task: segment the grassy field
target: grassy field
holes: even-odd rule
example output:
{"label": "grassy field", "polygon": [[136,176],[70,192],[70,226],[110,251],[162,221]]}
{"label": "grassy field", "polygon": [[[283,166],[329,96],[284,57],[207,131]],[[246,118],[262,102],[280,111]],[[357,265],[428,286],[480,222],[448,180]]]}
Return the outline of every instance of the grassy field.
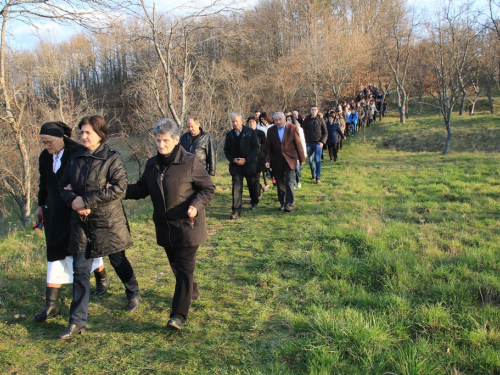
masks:
{"label": "grassy field", "polygon": [[35,324],[31,318],[43,305],[45,270],[44,239],[38,231],[19,231],[0,240],[0,374],[352,374],[500,374],[500,159],[500,117],[483,114],[455,119],[450,155],[440,155],[446,133],[437,117],[416,118],[401,126],[392,117],[367,129],[366,134],[348,138],[337,163],[324,162],[322,185],[312,185],[305,167],[303,188],[296,193],[296,210],[288,215],[279,211],[274,188],[265,193],[257,211],[244,210],[241,219],[230,222],[231,190],[226,161],[220,161],[216,178],[217,192],[208,212],[209,241],[199,251],[196,276],[201,290],[201,300],[194,302],[185,330],[173,333],[165,329],[175,282],[163,250],[156,245],[149,201],[126,202],[135,246],[128,252],[142,288],[143,305],[131,315],[123,311],[126,301],[120,282],[106,260],[113,281],[109,293],[101,298],[91,297],[88,332],[72,342],[61,342],[55,338],[67,325],[71,288],[64,287],[63,315],[44,324]]}

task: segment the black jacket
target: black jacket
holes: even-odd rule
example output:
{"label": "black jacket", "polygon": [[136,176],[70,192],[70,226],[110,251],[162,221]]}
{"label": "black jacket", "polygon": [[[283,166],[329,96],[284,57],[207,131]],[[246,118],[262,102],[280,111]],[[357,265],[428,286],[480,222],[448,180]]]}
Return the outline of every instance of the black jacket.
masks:
{"label": "black jacket", "polygon": [[39,181],[38,204],[42,209],[44,220],[44,225],[45,237],[47,248],[47,261],[51,262],[64,259],[68,254],[68,246],[70,235],[71,225],[70,227],[71,210],[62,199],[59,190],[59,181],[72,155],[76,152],[80,152],[85,148],[69,138],[64,137],[64,152],[61,161],[61,165],[55,174],[53,171],[53,155],[49,154],[47,150],[42,151],[39,158],[39,171],[40,177]]}
{"label": "black jacket", "polygon": [[[72,202],[77,196],[81,196],[87,208],[92,210],[85,222],[81,221],[76,211],[71,212],[71,235],[69,245],[69,252],[74,255],[86,251],[88,242],[90,252],[89,256],[94,258],[122,251],[132,246],[132,242],[128,225],[121,201],[127,186],[127,175],[121,155],[106,144],[102,144],[92,154],[86,149],[74,155],[64,172],[59,185],[61,196],[70,208]],[[73,191],[63,189],[68,184],[72,184]],[[109,182],[110,188],[105,187]]]}
{"label": "black jacket", "polygon": [[201,127],[200,130],[200,134],[193,140],[189,132],[183,134],[180,139],[180,143],[185,150],[199,157],[202,163],[206,169],[209,174],[213,176],[215,175],[216,165],[214,148],[213,143],[211,137],[209,133],[205,133]]}
{"label": "black jacket", "polygon": [[[239,137],[236,136],[234,129],[227,132],[224,147],[224,152],[226,157],[229,162],[229,171],[232,176],[237,173],[241,173],[244,175],[251,175],[257,172],[258,161],[257,157],[259,152],[259,142],[256,134],[254,130],[246,126],[243,126]],[[233,163],[233,160],[238,157],[242,157],[246,159],[246,164],[242,166],[239,166]],[[234,146],[235,138],[239,138],[240,144],[240,155],[236,155],[236,151]]]}
{"label": "black jacket", "polygon": [[302,126],[304,133],[306,144],[311,144],[320,142],[325,144],[327,140],[328,134],[325,121],[318,116],[312,119],[310,115],[306,116],[306,117]]}
{"label": "black jacket", "polygon": [[[143,174],[136,184],[128,184],[125,199],[141,199],[150,196],[153,204],[153,220],[155,224],[157,241],[158,245],[167,248],[178,248],[196,246],[204,242],[207,237],[205,218],[205,208],[211,200],[215,192],[215,186],[198,157],[189,153],[181,147],[178,151],[172,163],[164,170],[157,160],[156,156],[148,160]],[[187,214],[189,206],[193,206],[199,211],[193,226]]]}
{"label": "black jacket", "polygon": [[266,158],[266,144],[267,140],[266,135],[262,130],[258,129],[255,130],[260,146],[258,156],[258,167],[257,171],[264,171],[266,170],[265,166]]}

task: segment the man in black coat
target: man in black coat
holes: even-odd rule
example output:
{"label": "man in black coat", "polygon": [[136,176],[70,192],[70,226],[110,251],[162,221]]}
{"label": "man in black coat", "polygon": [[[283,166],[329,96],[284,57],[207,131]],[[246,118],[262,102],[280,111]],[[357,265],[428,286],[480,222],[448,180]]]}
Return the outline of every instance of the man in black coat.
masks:
{"label": "man in black coat", "polygon": [[207,171],[213,177],[215,174],[216,165],[214,147],[210,134],[206,132],[201,128],[199,119],[196,117],[188,117],[186,124],[188,131],[183,134],[180,139],[180,143],[185,150],[199,157]]}
{"label": "man in black coat", "polygon": [[236,219],[241,215],[242,205],[243,175],[246,178],[251,200],[251,209],[256,209],[259,202],[259,194],[257,180],[258,159],[257,158],[259,151],[259,142],[255,131],[243,125],[242,115],[236,113],[231,113],[231,120],[233,129],[226,133],[226,137],[224,147],[224,152],[226,157],[229,162],[229,171],[232,177],[232,196],[233,198],[231,219]]}

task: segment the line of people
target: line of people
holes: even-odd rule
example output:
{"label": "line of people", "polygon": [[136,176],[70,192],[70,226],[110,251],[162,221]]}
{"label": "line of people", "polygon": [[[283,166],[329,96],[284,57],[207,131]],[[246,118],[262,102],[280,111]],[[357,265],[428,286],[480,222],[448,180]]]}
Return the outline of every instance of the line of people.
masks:
{"label": "line of people", "polygon": [[[71,128],[62,122],[49,122],[41,125],[40,140],[44,147],[39,159],[40,176],[37,217],[44,222],[47,250],[47,272],[45,308],[33,318],[38,322],[43,322],[60,314],[59,293],[62,284],[73,283],[73,297],[71,305],[69,325],[58,337],[63,340],[70,339],[86,330],[90,293],[90,275],[93,270],[96,280],[95,296],[105,294],[110,286],[110,280],[103,266],[103,257],[108,256],[111,264],[124,286],[128,302],[125,309],[130,312],[135,311],[142,301],[139,286],[133,269],[124,251],[133,245],[129,225],[121,199],[141,199],[150,196],[154,210],[153,217],[158,245],[163,246],[176,281],[171,312],[167,327],[180,330],[185,323],[191,303],[199,297],[199,289],[194,277],[195,262],[197,249],[206,239],[205,209],[215,193],[215,187],[209,175],[215,175],[216,165],[214,147],[210,134],[204,131],[196,117],[189,117],[186,124],[188,131],[181,135],[177,124],[172,119],[163,119],[154,124],[153,133],[156,141],[157,155],[148,160],[143,174],[136,184],[129,184],[121,155],[107,145],[107,123],[100,115],[82,118],[79,124],[81,145],[71,140]],[[373,103],[363,99],[354,105],[344,102],[326,114],[326,122],[316,105],[311,106],[309,115],[301,117],[297,111],[291,113],[275,112],[272,118],[267,114],[258,112],[248,118],[244,127],[242,115],[231,113],[232,129],[225,134],[224,152],[232,179],[232,212],[229,219],[238,219],[242,210],[243,177],[246,179],[251,201],[251,210],[257,209],[260,197],[269,187],[269,179],[277,186],[277,195],[280,211],[291,212],[295,204],[295,190],[302,187],[302,167],[308,159],[313,183],[320,184],[324,145],[327,145],[330,161],[336,161],[347,134],[355,135],[363,120],[369,126],[374,117]]]}

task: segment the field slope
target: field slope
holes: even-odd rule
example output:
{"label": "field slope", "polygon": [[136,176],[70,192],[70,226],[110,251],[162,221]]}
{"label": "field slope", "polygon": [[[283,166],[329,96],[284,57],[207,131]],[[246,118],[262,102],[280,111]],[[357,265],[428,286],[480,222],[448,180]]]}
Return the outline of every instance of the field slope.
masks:
{"label": "field slope", "polygon": [[337,163],[325,161],[321,186],[312,184],[307,166],[304,170],[303,188],[297,191],[296,211],[286,215],[279,211],[274,187],[265,193],[257,211],[244,210],[241,219],[230,222],[231,188],[225,160],[218,162],[217,193],[208,211],[209,241],[200,248],[196,274],[202,298],[194,303],[184,331],[172,332],[165,330],[174,283],[164,252],[156,245],[149,201],[126,202],[135,244],[128,252],[142,288],[143,305],[133,314],[124,313],[125,297],[118,278],[106,260],[113,281],[109,293],[101,298],[91,297],[88,333],[71,342],[61,342],[54,338],[66,327],[71,296],[70,286],[64,287],[63,315],[45,324],[35,324],[31,317],[43,306],[45,265],[43,237],[36,231],[18,231],[0,240],[0,374],[10,374],[402,374],[500,374],[500,165],[499,161],[500,129],[499,115],[464,116],[454,123],[451,155],[441,156],[445,129],[435,117],[413,119],[401,126],[390,118],[367,129],[366,134],[348,138]]}

